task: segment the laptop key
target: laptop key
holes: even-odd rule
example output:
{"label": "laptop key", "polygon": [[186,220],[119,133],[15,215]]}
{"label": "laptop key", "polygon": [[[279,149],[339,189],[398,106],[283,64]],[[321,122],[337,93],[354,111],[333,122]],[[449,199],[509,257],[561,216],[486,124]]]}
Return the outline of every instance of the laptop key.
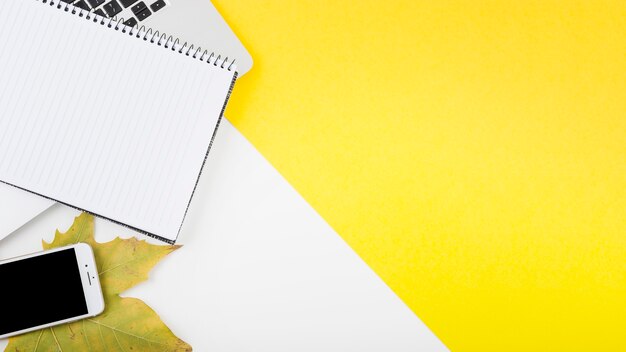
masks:
{"label": "laptop key", "polygon": [[91,8],[95,8],[99,6],[105,2],[105,0],[87,0]]}
{"label": "laptop key", "polygon": [[137,2],[139,0],[120,0],[121,4],[125,7],[123,8],[127,8]]}
{"label": "laptop key", "polygon": [[124,24],[127,26],[132,27],[136,26],[138,22],[137,21],[135,18],[131,17],[131,18],[125,21]]}
{"label": "laptop key", "polygon": [[138,14],[146,9],[147,9],[147,4],[146,6],[145,2],[141,1],[132,7],[131,10],[135,15],[139,15]]}
{"label": "laptop key", "polygon": [[144,10],[136,14],[137,19],[140,21],[142,21],[149,17],[152,13],[148,8],[145,8]]}
{"label": "laptop key", "polygon": [[91,9],[87,3],[86,4],[85,0],[82,0],[78,2],[73,5],[77,7],[78,8],[83,9],[89,11]]}
{"label": "laptop key", "polygon": [[94,11],[94,14],[104,17],[108,17],[107,16],[103,10],[102,9],[98,9]]}
{"label": "laptop key", "polygon": [[163,0],[157,0],[157,1],[150,5],[150,9],[151,8],[153,12],[157,12],[158,11],[162,8],[166,6],[166,2]]}
{"label": "laptop key", "polygon": [[116,0],[113,0],[103,6],[103,9],[106,13],[108,17],[113,17],[122,11],[123,9],[117,2]]}

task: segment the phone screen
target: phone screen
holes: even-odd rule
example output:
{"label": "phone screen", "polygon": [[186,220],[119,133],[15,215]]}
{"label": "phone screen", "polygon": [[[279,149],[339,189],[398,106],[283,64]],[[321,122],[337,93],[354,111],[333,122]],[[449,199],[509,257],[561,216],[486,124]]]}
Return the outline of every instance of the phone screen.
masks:
{"label": "phone screen", "polygon": [[83,289],[75,249],[69,249],[16,261],[0,265],[0,335],[55,322],[87,314],[88,310]]}

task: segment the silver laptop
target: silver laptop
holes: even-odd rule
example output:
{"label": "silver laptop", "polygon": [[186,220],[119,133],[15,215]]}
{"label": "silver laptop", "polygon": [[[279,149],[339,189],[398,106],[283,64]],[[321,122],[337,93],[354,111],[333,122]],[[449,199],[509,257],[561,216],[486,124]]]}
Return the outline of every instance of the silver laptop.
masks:
{"label": "silver laptop", "polygon": [[[61,0],[60,4],[68,4],[98,13],[104,16],[126,22],[130,25],[144,26],[176,38],[193,45],[233,60],[240,76],[249,71],[252,66],[252,59],[250,55],[209,0],[150,0],[146,1],[134,0]],[[4,238],[54,204],[52,201],[13,188],[0,182],[0,240]]]}
{"label": "silver laptop", "polygon": [[252,67],[252,59],[241,43],[209,0],[53,0],[97,13],[105,17],[112,18],[131,26],[144,26],[168,35],[193,45],[229,58],[229,62],[234,59],[239,75],[245,74]]}

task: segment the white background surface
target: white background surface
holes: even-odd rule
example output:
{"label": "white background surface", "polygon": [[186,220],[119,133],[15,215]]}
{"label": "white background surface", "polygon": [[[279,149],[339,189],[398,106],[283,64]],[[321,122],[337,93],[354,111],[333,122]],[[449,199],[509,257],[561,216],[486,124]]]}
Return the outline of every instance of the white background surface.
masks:
{"label": "white background surface", "polygon": [[[20,227],[31,219],[33,214],[37,214],[51,206],[54,202],[38,196],[28,193],[7,185],[0,183],[0,240]],[[2,246],[2,242],[0,242],[0,247]]]}
{"label": "white background surface", "polygon": [[[225,120],[220,129],[179,240],[185,246],[164,259],[152,272],[150,281],[128,291],[123,295],[141,298],[159,313],[169,327],[198,351],[435,351],[447,350],[426,327],[238,132]],[[51,240],[56,228],[66,231],[78,213],[66,207],[56,205],[0,243],[0,259],[40,250],[40,239]],[[128,230],[98,218],[96,222],[96,239],[104,243],[118,235],[126,237],[132,234]],[[7,341],[0,341],[0,350],[5,347]]]}

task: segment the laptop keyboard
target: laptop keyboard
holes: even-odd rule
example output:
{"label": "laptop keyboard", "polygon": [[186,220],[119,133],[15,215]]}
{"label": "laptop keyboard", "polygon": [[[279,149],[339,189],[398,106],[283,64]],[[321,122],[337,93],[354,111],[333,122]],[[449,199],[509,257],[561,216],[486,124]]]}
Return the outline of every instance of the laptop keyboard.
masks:
{"label": "laptop keyboard", "polygon": [[133,26],[148,19],[155,13],[161,10],[169,4],[164,0],[151,0],[147,1],[133,0],[61,0],[61,1],[75,6],[88,11],[93,10],[93,12],[101,16],[109,18],[124,18],[124,25]]}

